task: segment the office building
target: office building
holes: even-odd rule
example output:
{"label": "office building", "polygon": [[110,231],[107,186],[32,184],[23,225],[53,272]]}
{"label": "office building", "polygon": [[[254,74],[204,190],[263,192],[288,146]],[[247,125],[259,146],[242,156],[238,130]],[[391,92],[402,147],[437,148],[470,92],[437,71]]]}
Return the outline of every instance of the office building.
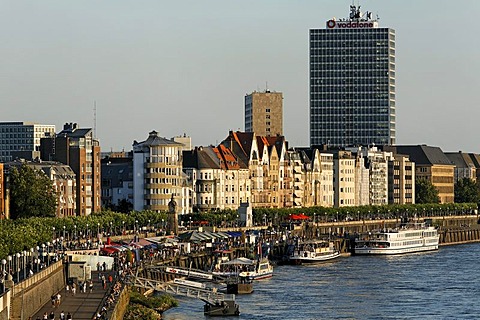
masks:
{"label": "office building", "polygon": [[310,144],[334,146],[370,145],[374,143],[378,145],[395,144],[395,31],[390,28],[381,28],[378,21],[372,19],[370,11],[362,14],[357,6],[351,6],[350,18],[327,21],[325,29],[310,29]]}
{"label": "office building", "polygon": [[0,122],[0,162],[6,162],[14,160],[16,158],[23,158],[28,160],[32,160],[37,157],[39,157],[40,139],[48,135],[55,135],[55,125],[47,125],[28,122]]}
{"label": "office building", "polygon": [[254,92],[245,96],[245,132],[253,132],[257,135],[262,136],[270,136],[283,135],[283,97],[281,92],[272,92],[267,90],[264,92]]}

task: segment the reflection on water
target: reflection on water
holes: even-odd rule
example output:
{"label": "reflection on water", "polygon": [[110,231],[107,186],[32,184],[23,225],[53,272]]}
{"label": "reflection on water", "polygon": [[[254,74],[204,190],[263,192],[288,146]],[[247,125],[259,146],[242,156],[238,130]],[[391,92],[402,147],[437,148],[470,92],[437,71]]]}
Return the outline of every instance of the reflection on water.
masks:
{"label": "reflection on water", "polygon": [[[476,319],[480,316],[479,289],[480,264],[476,261],[480,258],[480,244],[443,247],[437,252],[391,256],[354,256],[319,265],[293,266],[276,266],[273,278],[254,282],[254,294],[237,296],[237,302],[240,306],[240,319],[434,319]],[[192,299],[178,298],[180,306],[166,312],[163,318],[169,320],[204,319],[203,310],[203,302]]]}

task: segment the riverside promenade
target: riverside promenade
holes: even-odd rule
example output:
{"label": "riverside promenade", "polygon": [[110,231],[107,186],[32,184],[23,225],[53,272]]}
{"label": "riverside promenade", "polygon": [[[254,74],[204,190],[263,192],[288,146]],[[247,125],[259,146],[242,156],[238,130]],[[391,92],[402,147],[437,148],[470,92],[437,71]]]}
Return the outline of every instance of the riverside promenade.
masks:
{"label": "riverside promenade", "polygon": [[73,295],[71,290],[67,293],[65,289],[60,292],[61,296],[61,301],[59,307],[54,307],[51,302],[44,305],[36,314],[32,316],[32,320],[43,319],[44,313],[50,314],[53,311],[55,315],[55,320],[60,319],[60,314],[63,310],[66,320],[67,313],[71,314],[73,320],[93,320],[96,312],[101,310],[104,297],[106,296],[110,289],[111,285],[108,280],[106,289],[102,288],[101,280],[99,280],[99,273],[104,274],[108,279],[108,275],[114,273],[108,272],[102,272],[92,271],[92,279],[94,284],[92,292],[91,294],[87,285],[86,293],[82,292],[77,285],[76,295]]}

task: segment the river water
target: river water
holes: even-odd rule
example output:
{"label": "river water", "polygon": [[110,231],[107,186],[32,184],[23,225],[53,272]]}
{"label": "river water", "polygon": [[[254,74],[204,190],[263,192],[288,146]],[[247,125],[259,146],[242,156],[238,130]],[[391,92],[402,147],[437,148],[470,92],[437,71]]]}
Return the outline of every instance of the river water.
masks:
{"label": "river water", "polygon": [[[343,257],[338,260],[318,265],[286,266],[276,266],[273,278],[254,282],[254,293],[247,295],[239,295],[235,298],[240,307],[241,314],[237,319],[423,319],[480,319],[480,243],[442,247],[437,251],[433,252],[393,256],[359,256]],[[185,319],[207,319],[203,314],[203,302],[178,296],[179,306],[164,313],[164,319],[170,320]]]}

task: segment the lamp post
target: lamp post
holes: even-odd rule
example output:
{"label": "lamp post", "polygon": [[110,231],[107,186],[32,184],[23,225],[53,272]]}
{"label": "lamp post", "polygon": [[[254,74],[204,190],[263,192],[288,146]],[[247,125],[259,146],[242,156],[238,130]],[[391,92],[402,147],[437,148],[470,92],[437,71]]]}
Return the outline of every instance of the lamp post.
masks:
{"label": "lamp post", "polygon": [[5,286],[6,272],[5,268],[7,261],[4,259],[1,260],[2,268],[2,282],[1,280],[2,286],[2,293],[5,293],[6,289],[5,291]]}
{"label": "lamp post", "polygon": [[100,234],[99,230],[100,224],[98,221],[97,226],[97,238],[100,239]]}
{"label": "lamp post", "polygon": [[55,227],[53,226],[52,225],[53,235],[52,239],[55,239],[56,238],[55,233]]}
{"label": "lamp post", "polygon": [[150,232],[150,224],[151,220],[149,218],[147,228],[147,232]]}
{"label": "lamp post", "polygon": [[64,224],[63,229],[63,237],[65,240],[66,227]]}
{"label": "lamp post", "polygon": [[122,233],[125,233],[125,221],[122,221]]}
{"label": "lamp post", "polygon": [[8,270],[7,274],[11,274],[10,273],[12,270],[12,256],[10,255],[9,254],[7,258],[8,264]]}
{"label": "lamp post", "polygon": [[89,237],[89,225],[87,222],[86,227],[86,237],[90,238]]}
{"label": "lamp post", "polygon": [[316,225],[316,214],[314,211],[313,218],[313,224]]}
{"label": "lamp post", "polygon": [[135,220],[134,228],[134,232],[136,235],[137,231],[138,220]]}
{"label": "lamp post", "polygon": [[39,253],[40,247],[38,246],[36,246],[36,253],[37,251],[36,260],[36,266],[37,272],[39,272],[39,268],[40,262]]}
{"label": "lamp post", "polygon": [[21,253],[16,253],[16,261],[15,265],[17,274],[17,283],[21,282],[20,281],[19,277],[20,271],[20,266],[19,264],[21,255],[19,254]]}
{"label": "lamp post", "polygon": [[74,241],[77,237],[77,227],[78,226],[74,225]]}
{"label": "lamp post", "polygon": [[50,264],[50,259],[49,250],[50,242],[47,242],[46,245],[47,263],[47,266],[51,265]]}
{"label": "lamp post", "polygon": [[33,263],[34,265],[34,260],[33,256],[34,258],[33,252],[34,254],[34,248],[31,248],[30,251],[30,269],[33,273],[33,267],[34,269]]}
{"label": "lamp post", "polygon": [[23,257],[23,278],[25,281],[26,277],[26,263],[27,255],[27,251],[24,250],[22,253]]}

